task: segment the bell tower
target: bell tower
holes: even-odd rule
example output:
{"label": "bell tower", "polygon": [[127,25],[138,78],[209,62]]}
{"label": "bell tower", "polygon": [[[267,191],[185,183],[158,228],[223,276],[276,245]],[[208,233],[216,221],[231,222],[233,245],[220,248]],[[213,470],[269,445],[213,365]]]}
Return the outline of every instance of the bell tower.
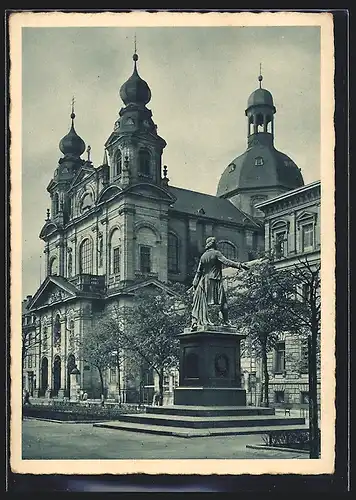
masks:
{"label": "bell tower", "polygon": [[152,119],[152,112],[146,106],[151,98],[151,91],[147,83],[139,76],[137,64],[139,58],[135,47],[135,52],[133,56],[133,72],[131,76],[120,88],[119,95],[125,106],[120,109],[118,118],[114,125],[114,130],[105,144],[106,156],[110,171],[110,183],[118,184],[122,189],[129,185],[143,182],[148,183],[162,185],[161,163],[162,152],[167,143],[157,133],[157,127]]}
{"label": "bell tower", "polygon": [[274,115],[276,111],[271,93],[267,90],[262,88],[263,77],[261,73],[261,64],[260,67],[260,74],[258,78],[259,84],[259,88],[254,91],[249,97],[245,114],[247,117],[247,137],[248,147],[260,144],[268,146],[273,146],[274,138]]}

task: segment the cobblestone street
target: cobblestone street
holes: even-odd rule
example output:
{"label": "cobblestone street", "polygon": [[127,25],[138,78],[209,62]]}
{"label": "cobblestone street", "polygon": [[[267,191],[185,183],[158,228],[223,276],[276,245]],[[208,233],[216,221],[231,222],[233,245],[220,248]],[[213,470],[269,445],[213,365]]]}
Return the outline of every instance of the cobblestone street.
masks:
{"label": "cobblestone street", "polygon": [[308,454],[297,452],[288,452],[269,450],[262,450],[246,448],[246,444],[263,444],[262,437],[258,435],[247,435],[220,437],[184,438],[137,433],[93,427],[92,424],[55,423],[36,420],[25,420],[23,422],[23,459],[151,459],[301,459],[308,459]]}

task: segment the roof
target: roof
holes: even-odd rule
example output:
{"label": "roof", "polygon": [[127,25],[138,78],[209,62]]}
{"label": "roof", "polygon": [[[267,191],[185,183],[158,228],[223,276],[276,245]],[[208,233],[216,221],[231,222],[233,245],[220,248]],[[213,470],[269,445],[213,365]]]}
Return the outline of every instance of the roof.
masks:
{"label": "roof", "polygon": [[294,197],[304,192],[309,191],[315,188],[320,188],[321,184],[321,180],[317,180],[290,191],[286,192],[262,202],[256,204],[257,209],[258,208],[262,207],[261,208],[269,206],[279,202],[280,201],[285,200],[285,199]]}
{"label": "roof", "polygon": [[265,105],[269,106],[274,107],[273,98],[271,93],[267,90],[262,88],[258,88],[249,96],[248,101],[247,108],[258,105]]}
{"label": "roof", "polygon": [[76,287],[66,279],[63,277],[55,275],[50,275],[50,280],[60,287],[69,292],[69,293],[76,294],[80,293],[79,289]]}
{"label": "roof", "polygon": [[[285,154],[277,150],[271,145],[267,145],[259,143],[247,149],[244,153],[233,160],[226,168],[220,178],[217,190],[217,196],[226,196],[240,189],[263,188],[275,186],[282,186],[287,189],[296,189],[304,184],[301,173],[296,164]],[[256,165],[257,160],[262,163],[260,166]]]}
{"label": "roof", "polygon": [[233,203],[226,199],[216,197],[216,196],[176,187],[168,186],[168,190],[178,199],[172,205],[172,209],[184,213],[201,217],[207,217],[226,222],[241,224],[245,224],[249,220],[251,224],[256,225],[256,221],[253,220],[253,218],[236,207]]}

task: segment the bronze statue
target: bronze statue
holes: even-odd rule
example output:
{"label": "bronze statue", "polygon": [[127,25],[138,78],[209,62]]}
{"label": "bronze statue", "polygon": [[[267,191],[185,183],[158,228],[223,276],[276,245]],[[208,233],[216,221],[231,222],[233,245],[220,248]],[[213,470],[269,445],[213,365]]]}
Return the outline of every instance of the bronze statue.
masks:
{"label": "bronze statue", "polygon": [[195,276],[193,280],[193,300],[191,329],[194,331],[200,326],[207,325],[212,325],[208,315],[208,306],[213,305],[219,305],[221,314],[224,324],[228,325],[228,310],[226,296],[222,281],[222,266],[224,265],[240,269],[248,269],[248,267],[238,262],[228,259],[218,250],[215,237],[210,237],[206,239],[205,251],[201,256]]}

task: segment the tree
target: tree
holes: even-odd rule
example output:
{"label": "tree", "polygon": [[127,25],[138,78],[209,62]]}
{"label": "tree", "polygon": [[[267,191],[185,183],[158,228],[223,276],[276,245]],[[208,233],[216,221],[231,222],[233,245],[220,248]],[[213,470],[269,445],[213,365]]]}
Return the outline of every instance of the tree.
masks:
{"label": "tree", "polygon": [[227,289],[230,320],[241,332],[246,334],[249,349],[254,351],[255,355],[261,359],[263,374],[263,383],[262,399],[265,405],[269,407],[269,386],[268,353],[275,347],[281,333],[286,332],[300,333],[285,311],[285,307],[289,308],[294,307],[293,288],[289,280],[285,281],[283,292],[280,286],[284,279],[284,275],[279,277],[277,282],[276,277],[278,272],[270,259],[266,258],[255,262],[249,269],[227,279]]}
{"label": "tree", "polygon": [[165,370],[178,364],[179,354],[179,346],[178,333],[182,332],[189,320],[188,316],[189,312],[188,303],[189,299],[186,293],[186,287],[178,284],[170,285],[170,291],[154,289],[143,289],[135,294],[131,305],[124,307],[117,307],[111,321],[113,331],[120,331],[124,347],[133,356],[150,367],[157,373],[159,382],[159,404],[163,405],[163,383]]}
{"label": "tree", "polygon": [[104,372],[110,365],[112,361],[113,353],[117,344],[107,323],[104,319],[100,319],[86,334],[79,344],[79,351],[80,357],[87,362],[96,368],[97,368],[100,379],[101,390],[101,394],[105,395],[104,378]]}
{"label": "tree", "polygon": [[310,261],[307,256],[298,259],[297,262],[287,269],[279,272],[275,277],[277,285],[283,293],[292,288],[294,292],[294,302],[293,307],[288,307],[282,300],[280,306],[284,311],[285,315],[293,322],[296,328],[303,332],[308,343],[308,365],[309,387],[309,411],[310,449],[310,458],[318,458],[320,450],[318,420],[317,385],[317,371],[320,364],[320,338],[321,316],[321,287],[320,274],[321,266],[320,262]]}

